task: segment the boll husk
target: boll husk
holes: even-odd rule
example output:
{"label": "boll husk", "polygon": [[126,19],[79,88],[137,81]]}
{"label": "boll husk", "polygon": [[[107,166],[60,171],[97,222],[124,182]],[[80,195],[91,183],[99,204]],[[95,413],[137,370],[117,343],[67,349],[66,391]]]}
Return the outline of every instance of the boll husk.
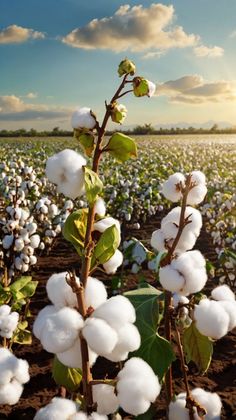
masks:
{"label": "boll husk", "polygon": [[49,180],[57,185],[58,192],[63,193],[67,197],[74,199],[84,194],[84,172],[82,167],[86,165],[86,161],[84,157],[78,153],[70,149],[66,149],[48,158],[46,165],[46,174]]}
{"label": "boll husk", "polygon": [[230,322],[230,319],[228,314],[220,303],[216,301],[212,301],[208,299],[202,299],[198,305],[195,305],[194,313],[194,317],[196,324],[196,326],[200,333],[213,339],[219,339],[227,334]]}
{"label": "boll husk", "polygon": [[96,119],[90,108],[86,107],[82,107],[84,108],[77,108],[74,113],[73,113],[71,122],[72,126],[72,128],[77,129],[82,129],[84,128],[88,130],[95,128],[96,123]]}

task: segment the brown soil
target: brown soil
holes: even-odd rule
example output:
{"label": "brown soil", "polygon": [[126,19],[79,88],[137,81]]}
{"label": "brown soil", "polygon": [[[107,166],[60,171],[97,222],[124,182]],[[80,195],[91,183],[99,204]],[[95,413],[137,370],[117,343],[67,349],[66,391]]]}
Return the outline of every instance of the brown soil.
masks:
{"label": "brown soil", "polygon": [[[14,351],[17,356],[28,360],[30,367],[30,382],[25,385],[23,394],[18,404],[13,406],[0,406],[0,419],[21,420],[32,420],[37,409],[48,403],[54,396],[58,395],[59,391],[51,376],[51,369],[52,355],[43,350],[38,340],[34,336],[32,346],[20,346],[16,345]],[[223,403],[222,419],[236,419],[236,371],[235,367],[236,361],[235,353],[236,341],[236,333],[230,333],[217,342],[214,347],[213,361],[206,375],[198,376],[194,366],[190,365],[189,370],[189,380],[192,387],[202,387],[206,390],[219,393]],[[50,275],[55,272],[64,271],[72,267],[79,268],[77,255],[68,244],[60,240],[56,244],[49,256],[40,257],[33,276],[39,283],[36,294],[32,300],[31,309],[34,318],[39,310],[47,304],[45,289],[45,283]],[[150,238],[151,233],[159,226],[160,216],[154,221],[148,222],[139,230],[126,229],[125,234],[126,238],[133,236],[143,240]],[[117,371],[116,365],[104,359],[99,359],[93,368],[95,378],[105,376],[108,372],[110,377],[115,376]],[[216,262],[216,256],[207,233],[203,230],[196,247],[201,250],[206,257],[213,262]],[[179,361],[177,360],[174,365],[175,389],[176,393],[184,390]],[[165,419],[165,405],[164,392],[162,391],[157,403],[157,413],[155,419]],[[134,288],[137,280],[135,275],[129,274],[127,280],[125,288]],[[145,270],[149,283],[155,283],[155,277]],[[107,276],[102,275],[102,279],[109,286],[110,281]],[[101,279],[101,274],[97,277]]]}

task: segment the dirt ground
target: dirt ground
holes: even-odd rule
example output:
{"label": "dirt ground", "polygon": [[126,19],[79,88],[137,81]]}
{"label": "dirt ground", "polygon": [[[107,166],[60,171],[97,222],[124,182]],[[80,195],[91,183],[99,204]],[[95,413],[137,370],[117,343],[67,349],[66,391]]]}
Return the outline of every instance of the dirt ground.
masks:
{"label": "dirt ground", "polygon": [[[30,382],[25,385],[23,394],[18,404],[13,406],[0,406],[0,419],[21,420],[32,420],[38,408],[47,404],[59,391],[51,376],[51,364],[53,356],[42,349],[39,341],[34,336],[32,346],[15,346],[15,354],[19,357],[25,358],[29,362],[30,368]],[[236,419],[236,333],[230,333],[217,342],[214,346],[213,360],[207,373],[203,376],[197,376],[195,366],[189,365],[189,382],[192,387],[202,387],[206,390],[218,393],[223,402],[222,419]],[[78,270],[78,257],[71,247],[67,243],[60,240],[56,244],[50,255],[41,257],[33,274],[34,279],[39,281],[37,291],[31,303],[31,310],[34,317],[47,303],[45,284],[49,276],[53,273],[66,270],[72,267]],[[159,226],[160,216],[153,221],[148,222],[139,230],[125,229],[124,236],[128,238],[134,236],[140,239],[149,239],[153,230]],[[98,359],[93,369],[94,378],[103,377],[108,373],[111,377],[117,373],[117,365],[104,359]],[[210,260],[214,263],[217,259],[207,233],[203,230],[196,246]],[[180,365],[178,360],[174,363],[175,393],[185,390],[181,376]],[[155,419],[165,419],[165,404],[164,393],[163,390],[157,401],[157,413]],[[127,277],[126,288],[134,288],[136,281],[136,276],[132,274]],[[146,272],[150,283],[156,282],[150,272]],[[102,280],[109,286],[110,279],[102,275]]]}

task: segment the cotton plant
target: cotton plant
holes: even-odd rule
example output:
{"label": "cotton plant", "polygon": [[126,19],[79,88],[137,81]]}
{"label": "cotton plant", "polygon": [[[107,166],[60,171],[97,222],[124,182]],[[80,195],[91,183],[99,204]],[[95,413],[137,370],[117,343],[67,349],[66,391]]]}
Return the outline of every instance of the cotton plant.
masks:
{"label": "cotton plant", "polygon": [[[142,77],[132,77],[136,67],[128,60],[123,60],[119,67],[118,73],[122,79],[120,85],[109,104],[106,103],[106,113],[100,125],[94,112],[89,107],[77,108],[72,117],[72,125],[77,139],[85,155],[68,148],[48,158],[46,165],[46,174],[50,182],[56,184],[57,192],[72,200],[80,198],[87,201],[88,207],[72,212],[66,220],[62,230],[65,238],[73,244],[83,263],[78,277],[73,269],[62,273],[55,273],[47,282],[47,292],[52,304],[48,305],[39,312],[33,327],[34,334],[41,342],[44,349],[55,354],[53,372],[54,378],[59,378],[62,367],[68,371],[72,369],[81,375],[74,390],[77,391],[81,380],[82,384],[81,403],[77,410],[76,404],[71,401],[55,399],[36,414],[35,419],[53,418],[62,410],[65,403],[64,419],[106,419],[107,415],[115,413],[120,407],[132,414],[136,415],[145,413],[156,399],[160,392],[161,387],[157,376],[146,362],[139,358],[132,358],[127,361],[130,352],[134,352],[140,347],[141,341],[138,329],[135,325],[136,316],[134,307],[126,296],[114,296],[108,299],[105,287],[98,278],[91,276],[96,269],[113,275],[123,262],[123,255],[119,248],[121,241],[120,221],[108,215],[104,200],[102,199],[103,183],[99,176],[99,166],[102,156],[108,153],[118,161],[124,162],[137,156],[137,148],[133,139],[121,133],[116,132],[108,139],[104,137],[107,123],[109,119],[118,124],[122,123],[127,113],[126,107],[119,103],[119,98],[132,91],[135,96],[153,96],[156,85]],[[99,355],[115,362],[126,362],[114,380],[102,379],[98,383],[92,379],[91,368]],[[42,203],[43,212],[47,213],[46,203]],[[92,159],[92,169],[88,165],[88,157]],[[140,402],[130,404],[132,398]],[[132,86],[132,90],[124,90],[128,86]],[[60,384],[66,386],[61,377]]]}

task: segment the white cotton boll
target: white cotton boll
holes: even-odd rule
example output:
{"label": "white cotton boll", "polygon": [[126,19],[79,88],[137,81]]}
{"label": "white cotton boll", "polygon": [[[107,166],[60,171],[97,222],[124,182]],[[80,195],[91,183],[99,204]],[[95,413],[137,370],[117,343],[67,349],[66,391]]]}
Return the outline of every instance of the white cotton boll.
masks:
{"label": "white cotton boll", "polygon": [[23,249],[25,245],[24,240],[21,238],[19,238],[15,240],[14,246],[15,250],[19,252],[19,251],[23,250]]}
{"label": "white cotton boll", "polygon": [[95,214],[97,214],[101,217],[104,217],[106,213],[106,208],[105,201],[100,197],[98,197],[95,203]]}
{"label": "white cotton boll", "polygon": [[123,255],[120,250],[117,249],[113,255],[107,262],[103,264],[103,267],[106,273],[109,274],[114,274],[117,270],[117,268],[121,266],[123,262]]}
{"label": "white cotton boll", "polygon": [[173,268],[171,264],[160,268],[159,273],[159,278],[160,282],[164,289],[173,292],[177,292],[177,293],[183,288],[185,281],[183,276],[177,271]]}
{"label": "white cotton boll", "polygon": [[173,296],[173,305],[176,309],[177,308],[179,304],[187,304],[189,303],[189,299],[188,298],[177,293],[174,293]]}
{"label": "white cotton boll", "polygon": [[40,243],[40,236],[38,234],[34,234],[34,235],[30,237],[30,246],[35,249],[36,247],[37,249]]}
{"label": "white cotton boll", "polygon": [[222,306],[229,316],[229,324],[228,329],[229,331],[233,330],[236,326],[236,301],[232,301],[222,300],[224,301],[219,301],[219,304]]}
{"label": "white cotton boll", "polygon": [[7,404],[12,405],[17,404],[20,398],[23,391],[23,387],[17,380],[13,379],[12,380],[11,382],[4,385],[0,386],[0,404]]}
{"label": "white cotton boll", "polygon": [[108,417],[106,415],[102,415],[95,412],[93,412],[88,418],[88,420],[108,420]]}
{"label": "white cotton boll", "polygon": [[13,234],[9,235],[5,235],[2,241],[2,245],[4,249],[9,249],[11,246],[13,242],[14,238]]}
{"label": "white cotton boll", "polygon": [[191,392],[194,399],[202,406],[206,409],[207,413],[205,416],[205,420],[220,420],[220,415],[222,407],[222,403],[220,398],[217,393],[213,393],[205,391],[200,388],[196,388]]}
{"label": "white cotton boll", "polygon": [[37,262],[37,257],[33,255],[29,257],[29,261],[30,265],[35,265]]}
{"label": "white cotton boll", "polygon": [[79,413],[73,414],[70,418],[70,420],[88,420],[87,414],[86,414],[83,412],[77,412]]}
{"label": "white cotton boll", "polygon": [[118,398],[119,404],[123,410],[130,414],[137,416],[144,413],[149,409],[151,402],[143,396],[142,387],[147,385],[137,376],[134,378],[130,377],[123,381],[118,381],[117,388],[117,392],[118,392],[117,396]]}
{"label": "white cotton boll", "polygon": [[146,80],[148,85],[148,97],[152,97],[155,93],[156,89],[156,86],[152,81]]}
{"label": "white cotton boll", "polygon": [[92,316],[98,318],[105,320],[111,327],[119,330],[122,327],[127,323],[134,323],[136,319],[135,309],[128,299],[125,297],[120,295],[112,297],[105,302],[93,312]]}
{"label": "white cotton boll", "polygon": [[204,173],[200,171],[194,171],[192,172],[191,173],[191,181],[195,183],[197,184],[195,185],[199,185],[203,184],[203,186],[206,182],[206,178]]}
{"label": "white cotton boll", "polygon": [[231,301],[235,301],[235,295],[231,289],[226,285],[222,285],[217,287],[212,290],[211,295],[213,298],[214,299],[218,301],[224,300]]}
{"label": "white cotton boll", "polygon": [[196,322],[196,326],[200,333],[206,336],[210,337],[214,339],[219,339],[227,334],[230,320],[228,314],[225,310],[220,304],[220,303],[215,301],[211,301],[208,299],[202,299],[198,305],[195,305],[194,314],[194,318]]}
{"label": "white cotton boll", "polygon": [[21,271],[24,273],[28,271],[29,269],[29,265],[25,263],[23,263],[22,266]]}
{"label": "white cotton boll", "polygon": [[47,305],[39,312],[34,322],[33,327],[33,332],[36,337],[40,340],[42,330],[43,330],[47,317],[48,317],[58,311],[54,305]]}
{"label": "white cotton boll", "polygon": [[72,401],[64,398],[54,397],[50,403],[46,406],[40,409],[36,414],[34,418],[34,420],[67,420],[71,418],[70,416],[73,416],[76,412],[76,404]]}
{"label": "white cotton boll", "polygon": [[194,205],[201,203],[204,199],[207,193],[207,187],[204,185],[201,185],[193,187],[190,191],[189,191],[187,199],[187,204]]}
{"label": "white cotton boll", "polygon": [[13,333],[17,327],[17,326],[19,319],[19,314],[16,312],[12,312],[7,315],[3,316],[0,315],[0,336],[8,338],[8,339],[12,337]]}
{"label": "white cotton boll", "polygon": [[71,122],[72,128],[77,129],[84,128],[88,129],[92,129],[94,128],[96,124],[96,120],[94,116],[92,115],[91,114],[91,109],[87,107],[83,107],[81,108],[77,108],[74,113],[73,113]]}
{"label": "white cotton boll", "polygon": [[83,326],[84,322],[82,316],[74,309],[67,307],[65,307],[52,314],[48,316],[45,321],[43,330],[41,332],[40,340],[43,348],[49,352],[54,353],[59,353],[67,350],[72,347],[74,343],[78,337],[79,333]]}
{"label": "white cotton boll", "polygon": [[18,208],[16,208],[14,212],[14,218],[17,219],[21,219],[22,215],[22,209]]}
{"label": "white cotton boll", "polygon": [[102,219],[97,222],[95,222],[93,227],[93,231],[97,231],[102,233],[107,229],[112,226],[115,225],[117,229],[119,237],[119,245],[120,243],[121,236],[120,229],[120,222],[117,220],[111,217],[107,217],[103,219]]}
{"label": "white cotton boll", "polygon": [[158,251],[165,251],[165,238],[162,230],[160,228],[152,233],[151,242],[151,246]]}
{"label": "white cotton boll", "polygon": [[124,360],[128,357],[128,353],[137,350],[140,346],[141,342],[141,338],[138,330],[136,326],[130,323],[127,323],[121,328],[117,331],[118,337],[118,341],[113,351],[106,357],[110,360],[116,362]]}
{"label": "white cotton boll", "polygon": [[[73,293],[72,289],[69,285],[66,280],[67,272],[63,272],[61,273],[53,274],[47,282],[46,287],[47,293],[49,298],[54,305],[59,309],[68,306],[73,308],[78,306],[77,298],[75,293]],[[76,282],[80,285],[79,279],[80,278],[76,278]]]}
{"label": "white cotton boll", "polygon": [[29,365],[27,361],[22,359],[17,359],[17,362],[14,371],[14,376],[15,378],[19,383],[24,384],[30,380],[29,369]]}
{"label": "white cotton boll", "polygon": [[[66,366],[73,368],[82,368],[81,349],[80,339],[78,338],[75,342],[72,347],[70,347],[67,351],[59,353],[57,353],[57,356],[58,360]],[[89,358],[90,366],[92,366],[95,362],[97,358],[97,354],[93,352],[90,348],[88,348],[89,354]]]}
{"label": "white cotton boll", "polygon": [[103,283],[97,279],[92,277],[88,277],[88,278],[85,290],[85,302],[87,307],[91,307],[95,309],[105,302],[107,299],[107,292],[105,287]]}
{"label": "white cotton boll", "polygon": [[59,212],[58,208],[56,204],[51,204],[49,208],[50,214],[53,216],[51,217],[55,217]]}
{"label": "white cotton boll", "polygon": [[109,354],[114,348],[118,340],[117,332],[105,321],[101,319],[95,318],[88,318],[85,323],[82,333],[87,342],[89,346],[96,354],[103,355]]}
{"label": "white cotton boll", "polygon": [[[168,419],[171,420],[189,420],[189,410],[185,408],[186,404],[186,398],[185,393],[182,393],[178,395],[175,401],[171,401],[171,402],[169,405]],[[198,420],[197,419],[196,415],[194,415],[194,419]]]}
{"label": "white cotton boll", "polygon": [[119,405],[119,403],[116,395],[115,394],[114,386],[109,385],[105,384],[97,384],[99,385],[94,385],[92,389],[93,395],[93,399],[97,404],[97,410],[98,414],[109,414],[113,413],[118,409]]}
{"label": "white cotton boll", "polygon": [[182,196],[182,194],[178,184],[182,183],[183,187],[185,183],[185,178],[183,174],[177,172],[169,177],[163,184],[162,188],[162,192],[165,197],[169,200],[173,202],[176,202],[180,200]]}
{"label": "white cotton boll", "polygon": [[4,317],[10,314],[11,310],[11,307],[9,305],[3,304],[5,305],[1,305],[0,308],[0,320],[3,316]]}
{"label": "white cotton boll", "polygon": [[49,180],[57,185],[58,192],[62,193],[66,196],[70,198],[74,199],[80,196],[84,193],[84,175],[83,168],[86,164],[86,161],[83,156],[74,151],[69,149],[66,149],[54,155],[47,160],[46,167],[46,173]]}

